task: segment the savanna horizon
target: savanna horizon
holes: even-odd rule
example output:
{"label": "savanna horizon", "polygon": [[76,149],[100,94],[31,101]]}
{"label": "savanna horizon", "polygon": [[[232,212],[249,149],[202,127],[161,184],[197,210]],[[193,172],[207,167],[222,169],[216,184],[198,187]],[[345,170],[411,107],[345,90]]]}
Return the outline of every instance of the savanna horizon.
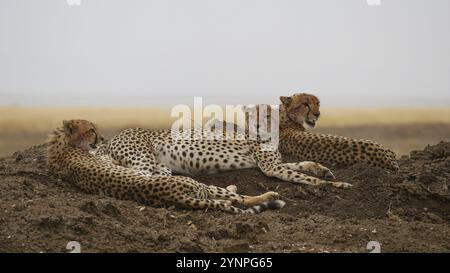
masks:
{"label": "savanna horizon", "polygon": [[[450,140],[450,108],[404,107],[384,107],[376,108],[372,107],[360,108],[351,107],[331,108],[321,107],[322,115],[317,125],[316,132],[344,135],[348,137],[373,139],[393,148],[398,154],[404,154],[413,149],[417,149],[442,140]],[[130,127],[141,127],[153,129],[170,128],[171,124],[181,117],[171,117],[171,107],[155,107],[56,107],[0,106],[0,157],[6,156],[18,150],[42,143],[46,140],[47,136],[52,130],[61,125],[62,120],[75,118],[86,119],[97,123],[108,138],[122,129]],[[225,106],[222,110],[225,114]],[[204,121],[209,120],[205,116]]]}

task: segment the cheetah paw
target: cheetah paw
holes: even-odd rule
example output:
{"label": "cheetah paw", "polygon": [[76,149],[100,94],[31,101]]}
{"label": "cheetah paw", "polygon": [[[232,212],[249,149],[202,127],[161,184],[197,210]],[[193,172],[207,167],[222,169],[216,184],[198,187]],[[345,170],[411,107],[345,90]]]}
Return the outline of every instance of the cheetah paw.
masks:
{"label": "cheetah paw", "polygon": [[230,185],[226,187],[226,190],[231,191],[229,192],[237,193],[237,187],[234,185]]}
{"label": "cheetah paw", "polygon": [[276,192],[270,191],[263,194],[263,196],[268,200],[279,199],[279,194]]}

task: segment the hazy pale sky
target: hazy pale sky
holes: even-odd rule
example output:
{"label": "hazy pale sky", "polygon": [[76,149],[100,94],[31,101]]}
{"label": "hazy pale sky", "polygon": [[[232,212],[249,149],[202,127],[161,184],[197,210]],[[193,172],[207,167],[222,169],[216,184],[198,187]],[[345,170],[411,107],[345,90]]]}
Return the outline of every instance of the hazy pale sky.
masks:
{"label": "hazy pale sky", "polygon": [[396,104],[450,106],[450,0],[381,0],[381,6],[369,6],[366,0],[222,0],[81,0],[81,6],[69,6],[65,0],[0,0],[0,105],[52,105],[57,103],[67,105],[148,105],[184,103],[191,104],[194,96],[202,96],[205,103],[278,103],[278,95],[285,95],[300,91],[309,91],[319,95],[324,105],[340,106],[359,105],[391,106]]}

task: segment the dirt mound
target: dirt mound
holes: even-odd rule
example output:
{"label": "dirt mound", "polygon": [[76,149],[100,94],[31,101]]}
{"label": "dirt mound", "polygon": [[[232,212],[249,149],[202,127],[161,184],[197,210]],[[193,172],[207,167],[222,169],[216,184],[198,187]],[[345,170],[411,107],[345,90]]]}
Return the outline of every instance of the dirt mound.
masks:
{"label": "dirt mound", "polygon": [[0,252],[65,252],[68,241],[79,241],[82,252],[317,252],[349,251],[354,252],[369,252],[366,248],[369,241],[378,241],[381,245],[381,251],[424,252],[450,251],[450,199],[448,188],[450,177],[450,142],[443,142],[399,159],[401,171],[397,173],[357,165],[346,168],[334,169],[338,180],[352,183],[355,187],[346,190],[324,187],[316,188],[296,185],[265,177],[260,171],[251,169],[197,177],[200,182],[222,186],[236,184],[241,194],[258,194],[267,190],[277,190],[288,204],[280,211],[271,211],[256,215],[233,215],[212,211],[195,211],[171,207],[165,208],[146,207],[134,202],[87,194],[67,182],[59,180],[50,174],[45,165],[44,145],[34,147],[0,160]]}

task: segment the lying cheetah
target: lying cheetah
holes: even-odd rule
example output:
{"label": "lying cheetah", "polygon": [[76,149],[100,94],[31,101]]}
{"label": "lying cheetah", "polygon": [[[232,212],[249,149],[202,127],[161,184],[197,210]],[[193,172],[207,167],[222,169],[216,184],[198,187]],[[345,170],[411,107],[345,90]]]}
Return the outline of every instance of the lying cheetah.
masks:
{"label": "lying cheetah", "polygon": [[319,164],[311,162],[285,163],[281,162],[281,155],[277,149],[270,149],[266,148],[267,142],[257,139],[235,136],[228,138],[217,138],[208,130],[195,129],[182,132],[177,132],[169,130],[152,130],[137,128],[135,129],[126,129],[111,139],[107,146],[102,148],[110,157],[119,162],[121,166],[131,168],[144,175],[152,176],[157,175],[170,176],[174,173],[192,175],[203,173],[212,174],[221,171],[258,167],[265,175],[278,178],[285,181],[316,186],[325,184],[343,188],[352,187],[349,183],[329,181],[306,175],[302,172],[308,172],[326,179],[335,179],[330,170]]}
{"label": "lying cheetah", "polygon": [[[269,208],[280,208],[284,206],[284,202],[280,200],[272,200],[279,195],[274,192],[268,192],[259,196],[250,196],[240,195],[225,189],[200,183],[189,177],[177,176],[143,176],[134,170],[113,164],[113,161],[98,157],[89,152],[102,142],[103,138],[98,132],[97,127],[89,121],[82,120],[63,121],[63,127],[56,130],[50,138],[48,145],[48,165],[50,170],[64,179],[69,180],[87,192],[97,194],[102,193],[108,196],[123,199],[131,199],[154,205],[168,204],[174,204],[197,209],[211,208],[234,213],[256,213]],[[252,208],[245,210],[232,206],[232,202]]]}
{"label": "lying cheetah", "polygon": [[305,128],[313,128],[320,115],[320,101],[316,96],[304,93],[298,93],[291,96],[280,97],[281,103],[279,108],[280,128],[280,141],[279,148],[282,153],[293,156],[298,160],[310,160],[324,164],[343,165],[351,165],[360,162],[371,166],[398,171],[399,167],[397,162],[395,153],[389,149],[373,141],[349,138],[324,134],[319,134],[305,131]]}
{"label": "lying cheetah", "polygon": [[[244,106],[242,110],[246,113],[246,120],[252,119],[257,120],[258,128],[252,128],[255,130],[267,131],[266,125],[270,126],[271,116],[272,110],[279,111],[279,148],[281,153],[295,157],[298,161],[304,161],[308,160],[324,164],[339,165],[351,165],[360,162],[371,166],[398,171],[399,167],[397,162],[395,153],[375,142],[370,140],[352,139],[346,137],[308,132],[305,130],[315,127],[316,123],[320,116],[320,101],[316,96],[304,93],[298,93],[289,97],[281,96],[281,104],[278,109],[272,109],[271,105],[263,104],[248,106]],[[249,128],[242,128],[233,123],[216,120],[211,121],[206,124],[207,130],[213,130],[217,128],[224,128],[224,133],[229,127],[232,130],[244,131],[248,133]],[[265,122],[259,122],[260,115],[259,110],[261,106],[267,109],[262,116],[266,115]]]}

